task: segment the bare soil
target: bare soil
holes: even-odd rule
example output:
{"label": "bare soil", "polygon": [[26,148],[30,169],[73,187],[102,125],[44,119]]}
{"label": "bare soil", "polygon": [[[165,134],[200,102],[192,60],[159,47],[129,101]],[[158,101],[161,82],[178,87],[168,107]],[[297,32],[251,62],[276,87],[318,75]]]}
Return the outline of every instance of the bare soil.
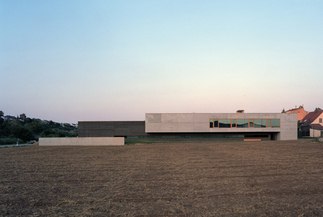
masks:
{"label": "bare soil", "polygon": [[72,146],[50,147],[33,146],[17,148],[0,148],[0,216],[165,216],[323,216],[323,144],[304,140],[297,141],[236,142],[214,143],[178,143],[131,145],[115,147],[78,147]]}

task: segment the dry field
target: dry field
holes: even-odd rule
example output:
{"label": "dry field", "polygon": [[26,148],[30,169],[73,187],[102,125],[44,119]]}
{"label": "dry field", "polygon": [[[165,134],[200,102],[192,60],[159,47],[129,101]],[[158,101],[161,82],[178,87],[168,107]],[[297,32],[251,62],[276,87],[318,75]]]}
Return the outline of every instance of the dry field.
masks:
{"label": "dry field", "polygon": [[160,216],[323,216],[323,144],[304,140],[292,141],[241,142],[211,143],[177,143],[133,145],[118,147],[43,147],[35,146],[16,148],[0,148],[0,216]]}

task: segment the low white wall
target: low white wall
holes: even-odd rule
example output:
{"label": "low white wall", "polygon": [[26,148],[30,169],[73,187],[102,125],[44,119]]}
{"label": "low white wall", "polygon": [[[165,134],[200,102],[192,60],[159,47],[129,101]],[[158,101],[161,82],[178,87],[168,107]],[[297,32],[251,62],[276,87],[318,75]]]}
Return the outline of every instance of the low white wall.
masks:
{"label": "low white wall", "polygon": [[124,137],[84,137],[68,138],[64,137],[66,138],[40,138],[39,141],[39,145],[42,146],[58,146],[63,145],[72,146],[70,145],[79,146],[101,146],[120,145],[124,145]]}
{"label": "low white wall", "polygon": [[320,137],[321,135],[321,131],[320,130],[310,129],[310,137]]}

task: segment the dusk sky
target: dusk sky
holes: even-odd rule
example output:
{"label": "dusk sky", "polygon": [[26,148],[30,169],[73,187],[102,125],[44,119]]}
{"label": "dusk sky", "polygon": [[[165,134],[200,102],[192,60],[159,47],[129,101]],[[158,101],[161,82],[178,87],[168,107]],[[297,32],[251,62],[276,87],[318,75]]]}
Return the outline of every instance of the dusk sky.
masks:
{"label": "dusk sky", "polygon": [[144,120],[146,113],[162,112],[169,113],[232,113],[245,108],[246,113],[279,112],[304,104],[305,110],[310,111],[323,105],[323,0],[302,1],[288,0],[249,1],[153,0],[122,1],[94,0],[0,0],[0,109],[7,115],[18,115],[24,112],[30,117],[63,122],[77,123],[77,121],[112,120]]}

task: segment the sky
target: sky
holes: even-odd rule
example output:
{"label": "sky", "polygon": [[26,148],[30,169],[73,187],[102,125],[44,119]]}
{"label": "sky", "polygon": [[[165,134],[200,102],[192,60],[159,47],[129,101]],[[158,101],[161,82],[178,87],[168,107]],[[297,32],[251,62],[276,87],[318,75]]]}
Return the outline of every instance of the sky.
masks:
{"label": "sky", "polygon": [[317,107],[323,107],[323,93],[322,89],[323,75],[323,1],[273,0],[268,1],[228,0],[224,1],[208,0],[90,0],[0,0],[0,109],[7,115],[18,115],[24,112],[28,117],[52,120],[58,122],[137,120],[145,120],[145,113],[232,113],[244,108],[246,113],[274,113],[304,105],[305,110],[312,111]]}

